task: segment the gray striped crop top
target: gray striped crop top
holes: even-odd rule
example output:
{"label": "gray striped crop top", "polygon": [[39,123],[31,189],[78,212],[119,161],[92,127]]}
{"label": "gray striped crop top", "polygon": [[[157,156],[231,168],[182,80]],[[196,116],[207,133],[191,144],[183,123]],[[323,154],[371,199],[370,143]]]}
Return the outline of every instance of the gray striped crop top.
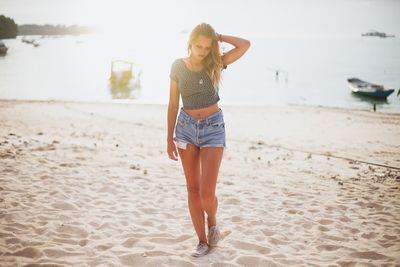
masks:
{"label": "gray striped crop top", "polygon": [[219,89],[215,90],[211,80],[208,74],[204,70],[197,72],[191,71],[186,65],[183,59],[178,59],[174,61],[171,67],[170,78],[177,82],[179,91],[182,99],[184,109],[195,109],[204,108],[212,105],[216,103],[220,100],[218,93]]}

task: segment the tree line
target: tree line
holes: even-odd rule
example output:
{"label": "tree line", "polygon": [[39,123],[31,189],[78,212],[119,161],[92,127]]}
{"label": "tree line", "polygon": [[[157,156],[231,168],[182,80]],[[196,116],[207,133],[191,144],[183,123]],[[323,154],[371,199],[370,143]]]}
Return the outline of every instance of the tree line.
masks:
{"label": "tree line", "polygon": [[3,15],[0,15],[0,39],[13,38],[17,37],[18,27],[14,20]]}
{"label": "tree line", "polygon": [[92,33],[95,32],[93,28],[83,26],[75,25],[68,26],[64,25],[53,25],[47,24],[43,25],[31,24],[17,25],[13,19],[0,14],[0,39],[14,38],[18,35],[72,35]]}

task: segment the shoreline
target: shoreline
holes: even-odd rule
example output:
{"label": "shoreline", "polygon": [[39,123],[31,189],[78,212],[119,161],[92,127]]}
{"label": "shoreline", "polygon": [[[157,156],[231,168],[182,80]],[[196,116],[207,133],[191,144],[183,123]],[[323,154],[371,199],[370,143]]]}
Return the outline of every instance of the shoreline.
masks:
{"label": "shoreline", "polygon": [[[266,105],[257,104],[253,105],[249,104],[245,104],[241,105],[237,104],[222,104],[221,108],[227,107],[230,108],[238,107],[239,108],[262,108],[285,107],[296,107],[303,108],[331,110],[342,111],[351,111],[368,112],[380,114],[385,114],[397,116],[400,116],[400,110],[397,112],[390,111],[380,110],[373,111],[373,109],[359,108],[341,107],[337,106],[326,106],[320,105],[304,104],[288,103],[286,104],[264,104]],[[135,102],[135,100],[118,100],[96,101],[90,101],[58,100],[31,100],[9,99],[0,99],[0,102],[6,102],[37,103],[59,103],[92,104],[119,104],[138,105],[161,106],[167,106],[167,103],[157,103],[139,102]]]}

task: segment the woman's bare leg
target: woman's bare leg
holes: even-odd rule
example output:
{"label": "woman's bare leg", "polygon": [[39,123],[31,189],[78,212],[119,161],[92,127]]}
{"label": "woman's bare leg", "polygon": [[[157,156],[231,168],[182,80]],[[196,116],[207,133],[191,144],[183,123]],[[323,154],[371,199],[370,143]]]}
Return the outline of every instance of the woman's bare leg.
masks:
{"label": "woman's bare leg", "polygon": [[182,163],[186,179],[187,188],[188,196],[188,204],[191,217],[193,225],[200,241],[207,242],[205,231],[205,224],[204,209],[203,211],[200,195],[200,149],[194,145],[188,144],[186,149],[178,149],[179,153]]}
{"label": "woman's bare leg", "polygon": [[208,227],[216,225],[216,215],[218,203],[217,199],[215,195],[217,179],[222,158],[224,149],[223,147],[208,147],[200,150],[201,173],[200,186],[200,196],[203,209],[207,213],[207,217]]}

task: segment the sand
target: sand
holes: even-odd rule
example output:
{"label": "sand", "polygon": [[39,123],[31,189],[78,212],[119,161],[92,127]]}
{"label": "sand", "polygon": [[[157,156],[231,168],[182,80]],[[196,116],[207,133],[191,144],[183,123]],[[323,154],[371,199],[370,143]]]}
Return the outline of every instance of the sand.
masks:
{"label": "sand", "polygon": [[272,107],[223,107],[227,132],[227,144],[217,186],[219,201],[218,222],[221,228],[223,239],[207,256],[197,259],[190,256],[197,242],[188,211],[185,181],[180,163],[168,159],[166,152],[166,105],[156,105],[56,102],[0,101],[0,266],[400,266],[400,114],[375,113],[368,111],[302,106]]}

